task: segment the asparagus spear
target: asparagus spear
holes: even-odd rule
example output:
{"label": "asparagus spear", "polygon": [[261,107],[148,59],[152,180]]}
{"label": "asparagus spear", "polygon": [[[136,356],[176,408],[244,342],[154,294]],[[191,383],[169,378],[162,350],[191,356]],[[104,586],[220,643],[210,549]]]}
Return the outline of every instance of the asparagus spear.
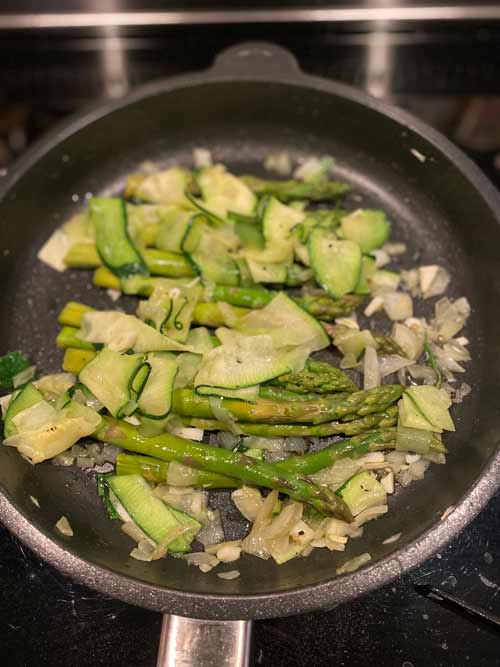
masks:
{"label": "asparagus spear", "polygon": [[285,202],[296,200],[302,200],[319,201],[334,200],[343,194],[349,191],[350,187],[346,184],[338,181],[320,179],[304,182],[293,180],[281,181],[267,180],[248,175],[240,177],[258,196],[269,195],[274,196]]}
{"label": "asparagus spear", "polygon": [[312,400],[319,398],[319,394],[310,393],[302,394],[287,390],[286,388],[265,384],[260,386],[259,392],[259,396],[263,398],[275,400],[299,401]]}
{"label": "asparagus spear", "polygon": [[62,367],[64,371],[78,374],[82,369],[95,355],[94,351],[81,349],[69,348],[65,350],[65,352]]}
{"label": "asparagus spear", "polygon": [[[118,455],[116,462],[116,474],[120,475],[135,474],[140,474],[146,479],[154,482],[165,483],[167,478],[169,463],[164,461],[147,456],[131,455],[122,453]],[[220,474],[194,468],[190,468],[191,479],[189,486],[201,487],[206,489],[211,488],[236,488],[242,485],[239,480]]]}
{"label": "asparagus spear", "polygon": [[373,337],[376,343],[377,349],[378,352],[384,354],[394,354],[399,355],[404,357],[405,355],[403,351],[396,341],[392,337],[377,334],[373,334]]}
{"label": "asparagus spear", "polygon": [[83,340],[78,337],[79,329],[71,326],[64,326],[57,335],[56,342],[57,347],[62,349],[71,348],[75,348],[83,350],[95,350],[95,346],[93,344]]}
{"label": "asparagus spear", "polygon": [[337,300],[327,295],[306,295],[295,299],[299,305],[312,315],[322,321],[329,322],[339,317],[345,317],[351,314],[357,307],[363,303],[364,297],[360,295],[351,294],[347,294]]}
{"label": "asparagus spear", "polygon": [[[339,435],[345,435],[354,436],[375,428],[386,428],[394,426],[397,422],[398,412],[397,405],[392,405],[383,411],[364,416],[350,422],[333,421],[315,425],[295,424],[271,424],[244,422],[238,422],[238,427],[244,435],[254,435],[262,437],[323,437]],[[217,420],[198,418],[182,418],[185,425],[206,430],[229,430],[229,425]]]}
{"label": "asparagus spear", "polygon": [[124,449],[167,461],[177,461],[196,468],[237,478],[246,483],[276,489],[298,501],[307,503],[323,514],[340,517],[345,520],[352,520],[352,515],[342,499],[325,487],[319,487],[295,473],[280,469],[272,464],[256,460],[241,454],[182,439],[167,433],[149,438],[142,437],[135,428],[125,422],[103,417],[95,435],[99,440],[116,445]]}
{"label": "asparagus spear", "polygon": [[[294,456],[274,464],[276,468],[291,471],[298,471],[302,474],[312,474],[331,465],[341,458],[357,458],[368,451],[375,451],[394,448],[396,435],[395,429],[385,429],[368,432],[358,436],[335,443],[319,451],[309,453],[303,456]],[[122,453],[117,456],[116,471],[118,475],[133,474],[140,474],[145,478],[154,482],[166,482],[169,463],[147,456],[131,455]],[[190,468],[192,479],[190,486],[206,488],[234,488],[242,485],[239,480],[223,475]]]}
{"label": "asparagus spear", "polygon": [[[318,424],[356,415],[361,417],[384,410],[400,398],[403,391],[402,385],[386,385],[367,390],[355,392],[346,397],[325,396],[311,401],[276,401],[258,398],[254,403],[231,399],[221,399],[223,407],[238,421],[273,424],[306,423]],[[173,394],[173,412],[184,417],[214,418],[210,398],[197,395],[194,391],[187,389],[176,389]]]}
{"label": "asparagus spear", "polygon": [[331,393],[343,391],[353,392],[359,389],[355,384],[343,371],[328,363],[310,359],[306,361],[305,369],[297,373],[289,373],[269,381],[269,384],[287,389],[289,391],[299,393]]}
{"label": "asparagus spear", "polygon": [[[150,272],[155,275],[170,277],[189,277],[197,275],[192,265],[184,255],[154,248],[146,248],[141,250],[142,255]],[[102,262],[97,252],[95,244],[87,243],[79,243],[73,245],[69,250],[64,258],[64,262],[67,266],[75,268],[95,268],[101,266]]]}

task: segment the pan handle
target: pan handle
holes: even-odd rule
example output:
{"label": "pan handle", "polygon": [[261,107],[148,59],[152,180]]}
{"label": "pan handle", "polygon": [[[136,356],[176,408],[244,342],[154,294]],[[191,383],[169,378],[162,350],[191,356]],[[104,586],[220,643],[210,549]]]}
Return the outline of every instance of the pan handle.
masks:
{"label": "pan handle", "polygon": [[233,621],[203,620],[183,617],[175,615],[164,615],[163,620],[157,662],[157,667],[248,667],[250,663],[250,649],[251,643],[252,621]]}
{"label": "pan handle", "polygon": [[275,44],[264,42],[245,42],[240,44],[230,47],[219,53],[215,60],[212,70],[218,74],[236,75],[240,76],[251,75],[261,75],[276,74],[298,76],[304,75],[294,55],[286,49]]}

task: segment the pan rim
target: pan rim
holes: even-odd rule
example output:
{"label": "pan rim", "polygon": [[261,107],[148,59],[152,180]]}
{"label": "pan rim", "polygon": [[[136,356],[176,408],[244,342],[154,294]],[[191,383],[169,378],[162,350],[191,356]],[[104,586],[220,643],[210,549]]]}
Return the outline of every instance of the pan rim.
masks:
{"label": "pan rim", "polygon": [[[444,519],[435,523],[414,540],[395,552],[357,571],[308,586],[257,595],[205,594],[177,590],[143,582],[90,562],[68,551],[55,540],[33,525],[4,490],[0,487],[0,512],[5,526],[40,557],[74,579],[115,598],[156,611],[210,619],[268,618],[307,612],[326,607],[331,608],[385,584],[418,565],[457,535],[487,503],[500,486],[500,449],[496,449],[474,484],[463,495],[453,511]],[[146,98],[200,85],[242,82],[257,82],[301,87],[341,97],[377,112],[416,134],[429,143],[455,166],[480,195],[500,225],[500,193],[472,161],[442,134],[408,113],[352,87],[295,71],[285,73],[250,73],[226,74],[219,72],[217,66],[207,70],[152,82],[138,88],[121,100],[96,103],[57,125],[30,148],[11,168],[0,184],[0,204],[20,179],[46,154],[63,141],[106,115]]]}

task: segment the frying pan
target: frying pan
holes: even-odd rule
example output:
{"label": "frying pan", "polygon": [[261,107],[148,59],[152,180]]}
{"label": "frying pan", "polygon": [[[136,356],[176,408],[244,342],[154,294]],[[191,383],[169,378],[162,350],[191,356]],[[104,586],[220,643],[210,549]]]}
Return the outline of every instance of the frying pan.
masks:
{"label": "frying pan", "polygon": [[[424,480],[397,492],[392,512],[368,526],[363,537],[351,542],[348,555],[317,549],[306,559],[295,559],[281,566],[247,556],[236,564],[242,576],[227,582],[170,557],[147,564],[128,558],[130,543],[102,509],[92,477],[78,470],[45,464],[32,467],[10,448],[0,448],[0,508],[3,523],[41,557],[78,580],[122,600],[168,614],[163,627],[160,664],[244,664],[248,657],[249,624],[241,620],[286,615],[335,606],[385,583],[418,564],[457,533],[478,512],[500,485],[500,409],[500,321],[496,309],[500,303],[500,200],[497,192],[467,157],[434,130],[405,113],[343,85],[303,74],[290,53],[273,45],[252,43],[233,47],[221,54],[208,71],[146,85],[125,99],[100,105],[69,120],[35,145],[12,169],[0,187],[0,234],[2,285],[0,346],[2,351],[21,349],[46,373],[60,368],[60,356],[54,345],[57,312],[66,301],[74,298],[102,308],[111,306],[107,295],[89,287],[89,276],[77,271],[58,274],[36,260],[36,252],[52,230],[82,205],[89,194],[118,192],[126,176],[147,159],[163,165],[190,163],[192,147],[206,146],[235,172],[258,171],[266,154],[286,150],[295,159],[328,153],[336,157],[336,176],[351,183],[360,198],[352,204],[382,207],[394,222],[394,236],[411,248],[406,264],[440,263],[452,273],[451,298],[466,295],[474,309],[467,329],[473,361],[466,377],[474,392],[456,411],[457,431],[446,439],[450,452],[447,466],[432,466]],[[213,500],[221,507],[229,540],[242,527],[224,492]],[[335,569],[348,558],[369,551],[373,561],[359,571],[335,577]],[[73,539],[54,533],[54,523],[65,513],[75,530]],[[383,544],[385,538],[401,531],[399,542]],[[38,498],[41,508],[34,507],[29,496]]]}

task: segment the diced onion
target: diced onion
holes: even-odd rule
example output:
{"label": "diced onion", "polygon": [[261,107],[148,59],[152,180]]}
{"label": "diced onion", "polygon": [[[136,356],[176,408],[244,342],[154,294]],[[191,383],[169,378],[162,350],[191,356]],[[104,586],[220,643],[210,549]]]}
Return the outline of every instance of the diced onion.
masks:
{"label": "diced onion", "polygon": [[264,168],[268,171],[277,173],[278,175],[285,176],[289,175],[291,173],[292,167],[291,161],[289,153],[285,152],[279,152],[281,153],[269,154],[264,161]]}
{"label": "diced onion", "polygon": [[336,574],[338,575],[355,571],[367,563],[371,560],[371,556],[368,552],[361,555],[353,558],[347,561],[341,566],[336,570]]}
{"label": "diced onion", "polygon": [[384,248],[379,248],[381,249],[376,249],[371,251],[371,255],[375,256],[375,264],[378,269],[390,263],[391,259],[389,255]]}
{"label": "diced onion", "polygon": [[237,444],[240,440],[240,436],[226,431],[219,431],[216,437],[218,444],[223,448],[228,450],[232,450]]}
{"label": "diced onion", "polygon": [[227,580],[232,580],[239,577],[241,573],[237,570],[230,570],[232,571],[221,572],[217,573],[217,576],[222,579]]}
{"label": "diced onion", "polygon": [[72,537],[74,534],[73,530],[67,518],[63,514],[60,518],[55,525],[55,528],[62,534],[68,537]]}
{"label": "diced onion", "polygon": [[379,357],[379,367],[380,377],[383,378],[396,372],[403,368],[410,366],[414,363],[412,359],[405,358],[399,355],[395,354],[393,355],[384,355]]}
{"label": "diced onion", "polygon": [[381,381],[381,372],[378,357],[375,348],[368,346],[365,351],[363,371],[364,373],[364,389],[370,389],[379,386]]}
{"label": "diced onion", "polygon": [[397,321],[393,326],[391,334],[394,340],[402,350],[407,358],[415,360],[421,355],[423,348],[424,337],[408,326]]}
{"label": "diced onion", "polygon": [[199,169],[212,166],[212,156],[210,150],[203,148],[199,147],[195,147],[192,152],[193,158],[193,163],[195,168]]}
{"label": "diced onion", "polygon": [[14,375],[12,379],[12,383],[14,388],[18,388],[27,383],[34,377],[36,370],[36,366],[32,365],[24,369],[15,375]]}
{"label": "diced onion", "polygon": [[283,449],[287,452],[293,452],[301,454],[305,453],[306,447],[306,443],[304,439],[300,437],[287,437],[285,440]]}
{"label": "diced onion", "polygon": [[232,492],[231,497],[238,510],[248,520],[254,522],[258,513],[262,506],[264,501],[259,490],[252,487],[244,486]]}
{"label": "diced onion", "polygon": [[412,300],[409,294],[402,292],[388,292],[383,295],[385,312],[390,319],[394,321],[404,320],[413,316],[413,305]]}
{"label": "diced onion", "polygon": [[219,547],[216,553],[217,558],[222,562],[233,562],[239,559],[241,555],[241,546],[237,545],[232,545],[224,544]]}
{"label": "diced onion", "polygon": [[244,445],[251,449],[257,449],[266,450],[272,452],[280,452],[284,451],[285,438],[269,438],[258,436],[248,436],[243,439]]}
{"label": "diced onion", "polygon": [[380,479],[380,482],[387,494],[393,494],[394,492],[394,474],[391,470],[391,472],[389,472]]}
{"label": "diced onion", "polygon": [[224,541],[225,538],[219,509],[211,512],[211,518],[196,535],[197,540],[206,547],[207,545],[216,544]]}
{"label": "diced onion", "polygon": [[182,555],[181,557],[188,562],[188,564],[197,566],[204,573],[206,573],[218,565],[219,561],[215,555],[204,552],[196,552]]}
{"label": "diced onion", "polygon": [[366,317],[370,317],[376,312],[382,309],[384,305],[384,299],[380,296],[375,296],[369,303],[364,310],[364,314]]}
{"label": "diced onion", "polygon": [[399,533],[397,533],[389,537],[382,541],[382,544],[387,545],[385,544],[390,544],[395,542],[398,541],[402,534],[401,532]]}

